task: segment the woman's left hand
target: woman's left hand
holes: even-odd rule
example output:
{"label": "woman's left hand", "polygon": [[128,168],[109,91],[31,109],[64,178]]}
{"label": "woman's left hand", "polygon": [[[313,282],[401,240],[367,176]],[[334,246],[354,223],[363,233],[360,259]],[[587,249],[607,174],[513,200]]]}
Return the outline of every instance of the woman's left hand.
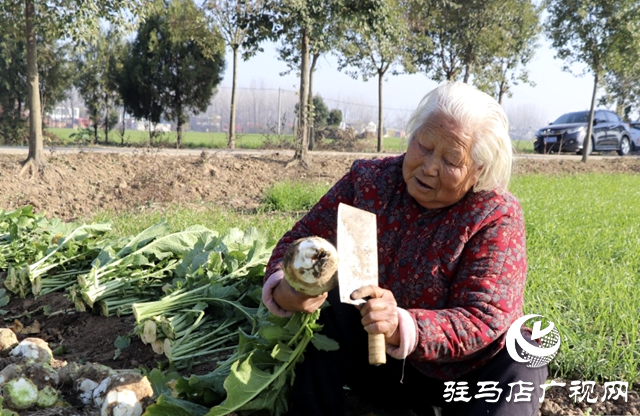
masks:
{"label": "woman's left hand", "polygon": [[400,344],[400,337],[398,329],[398,322],[397,303],[392,292],[373,285],[369,285],[356,290],[351,295],[351,299],[369,298],[364,305],[358,306],[362,316],[361,322],[368,333],[375,334],[384,334],[386,342],[396,346]]}

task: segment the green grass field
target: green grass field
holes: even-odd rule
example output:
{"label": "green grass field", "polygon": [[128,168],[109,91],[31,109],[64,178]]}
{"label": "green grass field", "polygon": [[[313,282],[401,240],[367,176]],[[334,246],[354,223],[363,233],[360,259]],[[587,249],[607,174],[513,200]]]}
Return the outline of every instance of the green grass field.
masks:
{"label": "green grass field", "polygon": [[[189,131],[183,133],[183,148],[211,148],[218,149],[227,147],[228,137],[225,133],[209,133]],[[127,145],[142,145],[148,142],[149,134],[145,131],[126,130],[123,142],[119,134],[114,130],[109,135],[109,142],[117,146],[123,143]],[[242,149],[258,149],[264,146],[267,136],[262,134],[238,134],[236,147]],[[402,152],[406,150],[407,143],[406,138],[388,137],[383,140],[383,149],[388,152]],[[74,145],[74,137],[69,137],[78,130],[67,128],[47,128],[47,130],[60,138],[65,144]],[[533,143],[529,141],[512,141],[515,153],[533,153]],[[165,146],[174,146],[176,139],[176,132],[162,134],[155,142]],[[289,135],[282,135],[281,139],[289,143],[294,143],[294,137]],[[377,145],[376,139],[370,139],[370,148],[375,149]],[[99,132],[100,140],[104,141],[104,134]],[[271,140],[276,140],[274,135]]]}
{"label": "green grass field", "polygon": [[519,177],[513,181],[512,191],[520,199],[525,216],[528,251],[528,282],[525,297],[525,313],[542,314],[557,325],[563,341],[560,354],[552,366],[556,374],[584,380],[603,379],[634,382],[639,379],[640,347],[638,343],[638,320],[640,315],[640,226],[637,219],[640,215],[640,175],[622,175],[590,174],[558,177],[531,176]]}
{"label": "green grass field", "polygon": [[[183,147],[188,148],[227,148],[228,136],[224,133],[211,133],[188,131],[183,133]],[[238,133],[236,145],[238,148],[251,149],[261,148],[266,140],[266,136],[261,134],[242,134]],[[126,130],[124,136],[124,145],[141,145],[148,142],[149,136],[147,131]],[[47,128],[48,131],[56,135],[66,144],[74,144],[74,137],[69,137],[78,131],[76,129],[64,128]],[[165,146],[174,146],[177,137],[175,132],[163,133],[156,139],[156,144],[161,144]],[[115,145],[119,145],[123,142],[118,132],[112,130],[109,135],[109,142]],[[283,134],[282,139],[293,142],[293,136],[284,136]],[[104,141],[104,136],[103,132],[99,132],[100,141]]]}
{"label": "green grass field", "polygon": [[[528,276],[524,309],[525,314],[540,314],[556,324],[562,339],[561,351],[551,365],[551,376],[580,380],[637,382],[639,378],[640,348],[638,344],[638,320],[640,316],[640,203],[640,175],[624,175],[590,174],[554,177],[532,175],[514,178],[511,188],[522,204],[527,230]],[[131,213],[102,213],[88,220],[110,220],[117,232],[126,235],[138,232],[165,216],[176,230],[198,223],[220,231],[233,226],[243,228],[255,226],[278,238],[296,222],[304,210],[321,195],[325,188],[287,184],[277,184],[265,194],[265,210],[257,214],[229,212],[205,205],[198,209],[175,206],[160,211]],[[282,192],[283,186],[291,191]]]}

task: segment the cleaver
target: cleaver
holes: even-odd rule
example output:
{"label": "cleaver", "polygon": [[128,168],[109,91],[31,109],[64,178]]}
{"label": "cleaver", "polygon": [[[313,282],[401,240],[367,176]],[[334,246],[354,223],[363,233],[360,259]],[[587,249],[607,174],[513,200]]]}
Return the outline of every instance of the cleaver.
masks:
{"label": "cleaver", "polygon": [[[337,235],[338,267],[337,272],[340,298],[341,302],[356,305],[361,305],[365,303],[365,299],[352,300],[350,296],[355,290],[368,285],[378,285],[377,235],[376,218],[375,214],[341,203],[338,205]],[[386,346],[384,334],[368,334],[369,363],[375,366],[386,363]]]}

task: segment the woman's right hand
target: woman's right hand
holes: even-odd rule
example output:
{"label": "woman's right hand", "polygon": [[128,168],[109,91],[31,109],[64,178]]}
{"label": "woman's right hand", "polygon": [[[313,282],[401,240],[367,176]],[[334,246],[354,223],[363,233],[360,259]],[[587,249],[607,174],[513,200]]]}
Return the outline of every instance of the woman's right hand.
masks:
{"label": "woman's right hand", "polygon": [[[279,283],[273,290],[273,299],[281,308],[287,311],[296,312],[313,313],[324,303],[329,293],[326,292],[318,296],[312,297],[294,290],[284,277],[284,272],[279,270],[269,277],[270,280],[273,277],[279,278]],[[282,276],[275,276],[279,274]]]}

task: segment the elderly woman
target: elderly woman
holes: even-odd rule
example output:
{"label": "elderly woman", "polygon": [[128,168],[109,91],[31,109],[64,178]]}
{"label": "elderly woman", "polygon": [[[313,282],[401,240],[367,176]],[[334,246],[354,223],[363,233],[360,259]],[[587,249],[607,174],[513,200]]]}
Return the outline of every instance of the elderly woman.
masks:
{"label": "elderly woman", "polygon": [[[520,204],[507,190],[513,160],[507,119],[500,105],[493,98],[465,84],[448,82],[427,94],[411,117],[408,127],[410,140],[405,155],[377,160],[357,160],[349,171],[279,242],[268,265],[262,299],[272,312],[284,317],[296,311],[313,312],[328,299],[330,305],[321,311],[322,332],[339,342],[340,350],[328,352],[309,347],[304,360],[297,368],[290,409],[292,415],[343,415],[345,400],[344,386],[374,402],[430,414],[433,405],[444,410],[444,415],[537,415],[543,385],[547,375],[547,367],[530,368],[510,357],[505,347],[505,333],[522,312],[526,272],[525,231]],[[283,277],[280,263],[288,245],[299,238],[315,235],[336,243],[337,206],[342,202],[377,214],[379,287],[367,286],[353,292],[352,299],[369,299],[362,308],[340,303],[336,290],[311,298],[294,290]],[[378,368],[367,364],[367,333],[384,334],[390,359]],[[528,333],[522,333],[527,341],[537,346]]]}

